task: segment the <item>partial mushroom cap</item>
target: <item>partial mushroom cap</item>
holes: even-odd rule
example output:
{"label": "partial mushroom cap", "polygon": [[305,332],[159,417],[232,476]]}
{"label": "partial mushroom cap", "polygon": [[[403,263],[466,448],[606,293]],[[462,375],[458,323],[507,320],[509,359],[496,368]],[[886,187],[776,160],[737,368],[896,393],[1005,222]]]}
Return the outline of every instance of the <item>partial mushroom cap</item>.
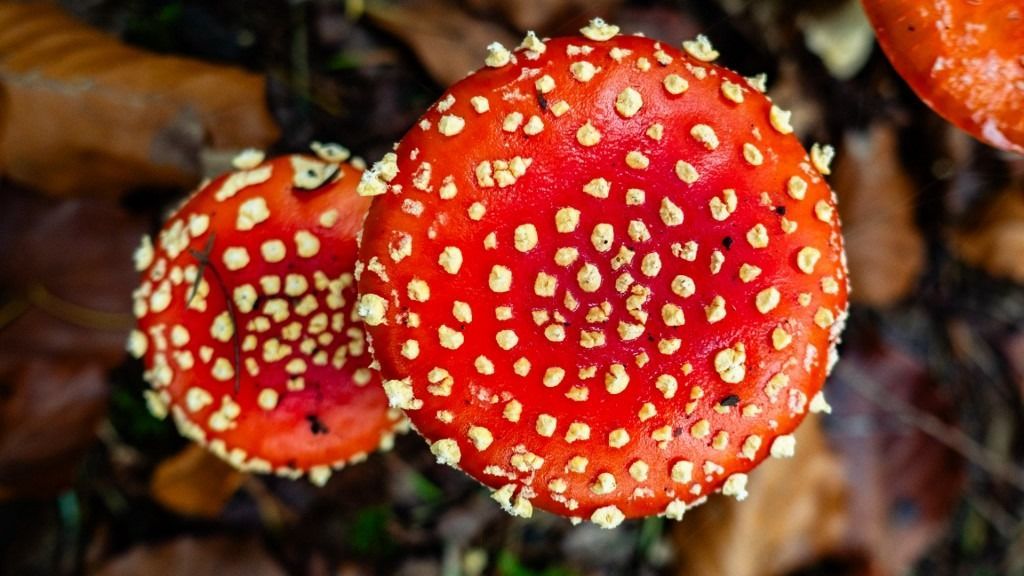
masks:
{"label": "partial mushroom cap", "polygon": [[149,407],[157,417],[171,415],[182,433],[243,470],[297,477],[307,473],[315,483],[325,483],[332,470],[390,444],[401,414],[389,407],[367,349],[362,325],[355,313],[354,267],[357,233],[370,202],[354,193],[362,171],[345,161],[349,153],[337,145],[316,145],[317,156],[295,155],[264,161],[262,153],[249,151],[234,160],[239,171],[219,177],[201,188],[172,215],[154,241],[144,237],[135,259],[143,280],[133,297],[138,326],[129,339],[129,351],[145,360]]}
{"label": "partial mushroom cap", "polygon": [[988,144],[1006,150],[1024,153],[1024,18],[1024,4],[1018,1],[952,2],[945,0],[863,0],[863,4],[883,49],[895,68],[925,103],[950,122]]}
{"label": "partial mushroom cap", "polygon": [[746,472],[772,452],[791,453],[790,434],[813,405],[828,372],[846,309],[847,280],[834,198],[823,178],[832,149],[817,147],[810,157],[791,133],[787,115],[743,78],[710,62],[717,54],[705,38],[684,44],[685,52],[647,38],[617,35],[616,27],[596,20],[578,37],[542,41],[530,35],[519,50],[451,87],[387,157],[364,175],[360,192],[376,196],[365,224],[359,263],[360,306],[392,405],[404,409],[439,461],[459,467],[494,490],[493,498],[514,515],[529,516],[535,507],[612,528],[626,518],[657,514],[675,518],[716,490],[742,499],[746,494]]}

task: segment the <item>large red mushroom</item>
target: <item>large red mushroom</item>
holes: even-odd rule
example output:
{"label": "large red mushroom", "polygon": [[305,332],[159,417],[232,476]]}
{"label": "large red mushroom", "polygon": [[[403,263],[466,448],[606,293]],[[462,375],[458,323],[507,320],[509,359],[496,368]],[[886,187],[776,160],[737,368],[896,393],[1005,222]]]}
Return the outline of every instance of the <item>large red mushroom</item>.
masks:
{"label": "large red mushroom", "polygon": [[712,62],[717,54],[705,37],[683,44],[683,50],[643,37],[618,35],[618,28],[596,19],[577,37],[542,40],[530,33],[517,51],[492,44],[484,68],[451,87],[387,156],[364,175],[359,192],[375,196],[363,233],[358,266],[360,307],[392,406],[403,408],[440,462],[455,465],[494,490],[493,498],[514,515],[529,516],[535,507],[612,528],[626,518],[657,514],[675,518],[716,490],[743,499],[749,470],[768,455],[787,456],[794,450],[792,432],[808,411],[827,407],[819,391],[831,366],[846,311],[847,279],[834,196],[825,181],[832,149],[815,146],[809,156],[792,133],[788,114],[765,97],[761,80],[744,78]]}
{"label": "large red mushroom", "polygon": [[925,103],[950,122],[992,146],[1024,154],[1024,4],[1018,0],[863,0],[863,4],[881,45],[895,68]]}
{"label": "large red mushroom", "polygon": [[155,240],[144,238],[134,262],[143,279],[133,298],[138,327],[130,336],[129,352],[145,360],[149,407],[157,417],[171,416],[181,432],[242,470],[298,477],[306,473],[313,483],[324,484],[333,470],[390,444],[401,419],[397,410],[390,409],[367,350],[362,324],[353,312],[356,299],[353,272],[356,255],[356,235],[370,202],[354,193],[362,170],[346,161],[349,152],[337,145],[314,145],[316,156],[294,155],[263,161],[263,154],[252,150],[235,159],[237,170],[204,185],[171,215]]}

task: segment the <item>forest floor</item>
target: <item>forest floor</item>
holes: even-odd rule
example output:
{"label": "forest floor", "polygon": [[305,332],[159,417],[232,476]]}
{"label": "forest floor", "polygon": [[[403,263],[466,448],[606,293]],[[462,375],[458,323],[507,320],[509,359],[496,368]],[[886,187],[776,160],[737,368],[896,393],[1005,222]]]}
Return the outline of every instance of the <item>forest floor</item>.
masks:
{"label": "forest floor", "polygon": [[[485,45],[496,39],[513,46],[528,28],[548,36],[574,32],[594,14],[674,44],[703,32],[712,38],[724,64],[746,75],[767,73],[770,96],[794,113],[796,131],[804,142],[831,142],[839,153],[831,184],[838,194],[853,284],[853,304],[839,363],[826,388],[833,412],[805,423],[795,461],[767,463],[753,475],[751,500],[740,504],[715,498],[679,523],[653,518],[606,531],[540,513],[528,521],[505,516],[476,483],[450,468],[436,466],[420,437],[409,433],[391,450],[335,475],[325,488],[278,478],[242,475],[180,438],[170,422],[155,421],[144,408],[142,366],[124,355],[123,341],[131,326],[132,252],[141,234],[155,230],[163,213],[203,177],[223,169],[231,151],[216,135],[240,130],[230,125],[166,136],[149,113],[130,113],[134,76],[146,76],[146,65],[118,62],[125,99],[101,102],[94,118],[118,118],[107,133],[82,116],[53,131],[40,128],[62,111],[40,107],[36,117],[0,117],[0,129],[46,137],[45,146],[30,149],[31,139],[0,139],[0,463],[0,574],[359,575],[363,574],[552,576],[621,574],[964,575],[1024,574],[1024,159],[988,148],[946,124],[914,96],[880,53],[856,2],[827,0],[625,0],[323,0],[214,2],[155,0],[66,0],[61,4],[76,17],[141,49],[246,69],[267,79],[265,92],[246,96],[270,112],[269,119],[254,116],[248,128],[275,153],[303,149],[311,140],[338,141],[371,161],[387,151],[443,89],[482,62]],[[104,67],[67,54],[21,50],[0,29],[0,88],[15,99],[19,87],[3,70],[12,58],[38,59],[40,70],[64,62],[63,76],[103,77]],[[180,169],[169,175],[117,148],[122,129],[182,160]],[[59,154],[86,139],[96,147],[77,164]],[[159,80],[170,94],[186,79],[169,72]],[[208,97],[236,96],[237,85],[216,85]]]}

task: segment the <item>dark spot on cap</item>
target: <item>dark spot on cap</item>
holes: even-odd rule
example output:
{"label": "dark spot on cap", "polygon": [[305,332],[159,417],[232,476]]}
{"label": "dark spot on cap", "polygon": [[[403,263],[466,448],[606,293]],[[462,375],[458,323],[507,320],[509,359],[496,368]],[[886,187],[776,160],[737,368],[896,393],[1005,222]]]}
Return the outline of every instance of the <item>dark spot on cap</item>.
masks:
{"label": "dark spot on cap", "polygon": [[315,435],[326,434],[330,431],[328,428],[315,414],[311,414],[306,416],[306,418],[309,423],[311,432]]}
{"label": "dark spot on cap", "polygon": [[719,403],[721,406],[728,407],[734,406],[739,403],[740,399],[737,395],[728,395],[722,399]]}

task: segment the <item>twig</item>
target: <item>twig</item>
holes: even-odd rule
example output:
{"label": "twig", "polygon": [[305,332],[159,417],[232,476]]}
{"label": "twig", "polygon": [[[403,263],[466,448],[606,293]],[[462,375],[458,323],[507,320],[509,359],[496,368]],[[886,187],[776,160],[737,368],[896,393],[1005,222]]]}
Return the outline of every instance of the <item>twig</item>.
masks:
{"label": "twig", "polygon": [[27,299],[17,296],[3,304],[0,308],[0,330],[3,330],[13,323],[31,308],[31,304]]}
{"label": "twig", "polygon": [[130,329],[134,324],[134,319],[130,314],[100,311],[65,300],[49,291],[43,284],[37,283],[30,286],[26,295],[29,302],[36,307],[57,319],[88,329],[117,331]]}
{"label": "twig", "polygon": [[1002,537],[1008,541],[1012,541],[1016,540],[1022,529],[1021,520],[1017,519],[1009,512],[991,500],[980,496],[972,495],[968,495],[967,501],[977,514],[992,526]]}
{"label": "twig", "polygon": [[212,263],[209,257],[212,251],[215,235],[211,233],[209,240],[202,251],[197,251],[190,248],[188,253],[200,263],[197,273],[196,279],[187,302],[189,306],[197,293],[205,271],[210,270],[215,282],[222,294],[232,327],[232,339],[234,378],[234,393],[238,395],[240,388],[241,362],[241,342],[236,313],[231,296],[222,277],[217,269]]}
{"label": "twig", "polygon": [[1010,484],[1024,493],[1024,469],[992,452],[955,426],[948,425],[935,416],[919,409],[901,398],[883,393],[862,370],[851,363],[844,363],[841,368],[847,377],[843,379],[857,392],[883,410],[894,415],[905,423],[915,428],[959,454],[967,460],[991,475]]}

